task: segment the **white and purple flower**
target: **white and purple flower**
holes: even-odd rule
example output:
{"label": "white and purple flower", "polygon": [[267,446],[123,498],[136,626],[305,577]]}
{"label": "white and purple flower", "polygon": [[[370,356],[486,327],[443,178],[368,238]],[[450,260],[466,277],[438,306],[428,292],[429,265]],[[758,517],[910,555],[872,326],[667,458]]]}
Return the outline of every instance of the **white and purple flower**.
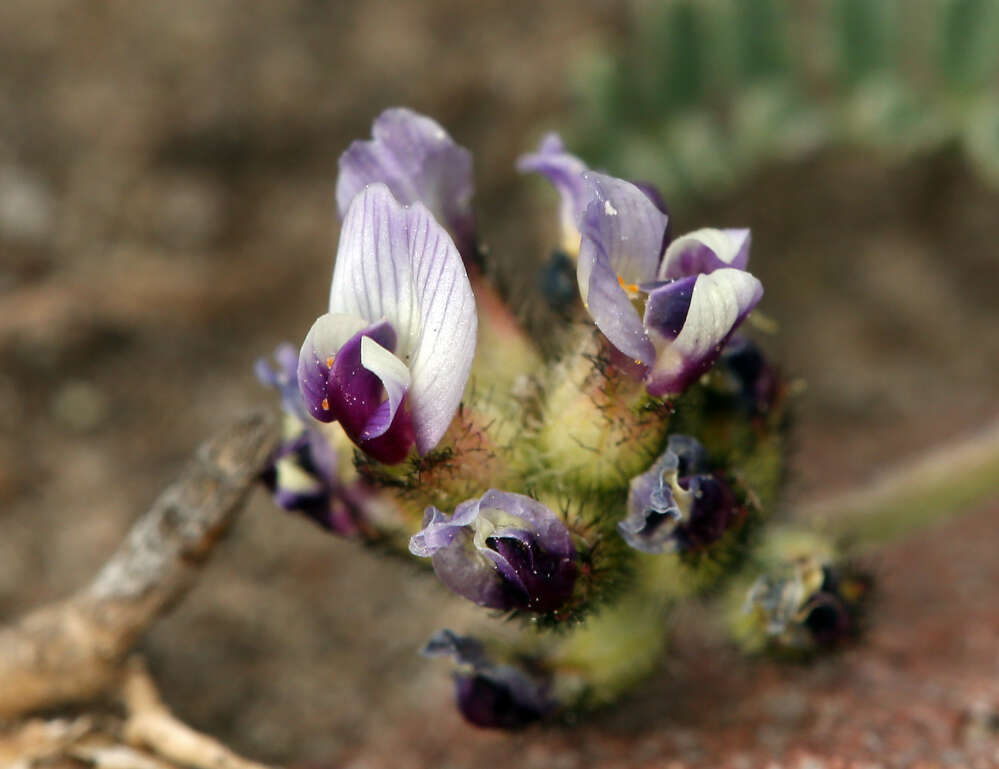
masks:
{"label": "white and purple flower", "polygon": [[576,551],[565,524],[543,504],[527,496],[492,489],[479,498],[468,500],[458,505],[453,515],[449,516],[432,506],[426,510],[422,529],[411,538],[409,548],[414,555],[431,558],[435,573],[451,590],[482,606],[503,610],[521,609],[541,613],[558,610],[571,598],[577,574]]}
{"label": "white and purple flower", "polygon": [[372,184],[354,197],[344,218],[330,294],[329,312],[316,321],[305,338],[298,360],[298,380],[309,414],[322,422],[338,421],[352,441],[376,460],[389,464],[403,461],[414,444],[421,455],[433,449],[444,435],[461,400],[474,355],[477,326],[474,298],[460,255],[448,235],[422,203],[401,206],[384,184]]}
{"label": "white and purple flower", "polygon": [[631,481],[627,505],[628,514],[618,525],[617,529],[629,546],[647,553],[691,552],[700,550],[721,539],[728,530],[742,520],[743,511],[730,487],[723,479],[708,471],[705,451],[697,439],[679,434],[670,436],[667,449],[648,470]]}
{"label": "white and purple flower", "polygon": [[336,192],[336,201],[341,218],[345,217],[352,201],[369,184],[384,183],[398,201],[406,206],[420,201],[451,233],[463,258],[474,261],[476,250],[476,225],[471,203],[474,190],[472,153],[456,143],[441,125],[432,119],[405,108],[385,109],[372,124],[372,140],[353,142],[340,158]]}
{"label": "white and purple flower", "polygon": [[662,254],[668,219],[641,188],[627,181],[589,171],[582,176],[592,191],[581,221],[582,236],[577,274],[583,304],[610,343],[642,370],[648,392],[655,396],[677,395],[709,369],[721,353],[726,341],[762,297],[762,285],[744,269],[748,260],[749,230],[699,230],[674,240]]}

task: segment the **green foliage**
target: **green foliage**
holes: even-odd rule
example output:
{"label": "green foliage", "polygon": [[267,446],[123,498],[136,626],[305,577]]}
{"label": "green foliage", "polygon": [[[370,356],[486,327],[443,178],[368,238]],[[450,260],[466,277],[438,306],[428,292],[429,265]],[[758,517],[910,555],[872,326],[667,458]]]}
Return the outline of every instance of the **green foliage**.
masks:
{"label": "green foliage", "polygon": [[605,52],[580,63],[575,77],[578,111],[577,134],[571,141],[599,166],[613,167],[625,176],[657,182],[671,203],[721,193],[762,164],[800,156],[829,144],[856,144],[896,158],[951,142],[960,145],[977,171],[999,184],[999,95],[995,87],[999,66],[999,4],[992,0],[826,0],[805,4],[782,0],[667,0],[663,3],[632,5],[632,36],[617,54]]}

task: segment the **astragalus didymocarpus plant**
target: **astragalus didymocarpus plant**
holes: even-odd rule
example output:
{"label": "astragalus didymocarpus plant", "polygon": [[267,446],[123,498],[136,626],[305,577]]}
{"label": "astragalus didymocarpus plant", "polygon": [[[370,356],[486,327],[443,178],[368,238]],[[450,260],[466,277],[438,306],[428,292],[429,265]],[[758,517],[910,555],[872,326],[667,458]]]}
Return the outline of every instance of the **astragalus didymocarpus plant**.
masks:
{"label": "astragalus didymocarpus plant", "polygon": [[[678,601],[718,590],[728,580],[748,598],[737,635],[749,648],[829,646],[848,636],[857,595],[839,595],[834,551],[813,548],[811,570],[771,579],[757,570],[780,567],[780,549],[755,557],[780,482],[787,387],[777,370],[739,329],[763,295],[762,285],[748,270],[750,235],[747,229],[702,229],[673,238],[664,204],[653,189],[590,170],[552,135],[518,163],[521,170],[546,175],[561,195],[560,257],[575,264],[579,299],[555,334],[565,342],[559,356],[547,359],[483,276],[474,215],[471,156],[434,121],[405,109],[389,109],[375,120],[372,140],[354,142],[341,158],[336,197],[342,224],[329,301],[298,349],[284,345],[273,363],[258,363],[259,378],[280,392],[286,414],[285,440],[264,479],[281,507],[303,513],[330,532],[424,562],[447,588],[522,628],[512,639],[467,638],[447,628],[426,642],[424,654],[454,659],[457,703],[469,722],[506,729],[608,702],[651,670],[666,645],[669,609]],[[811,643],[810,608],[821,603],[827,620]]]}

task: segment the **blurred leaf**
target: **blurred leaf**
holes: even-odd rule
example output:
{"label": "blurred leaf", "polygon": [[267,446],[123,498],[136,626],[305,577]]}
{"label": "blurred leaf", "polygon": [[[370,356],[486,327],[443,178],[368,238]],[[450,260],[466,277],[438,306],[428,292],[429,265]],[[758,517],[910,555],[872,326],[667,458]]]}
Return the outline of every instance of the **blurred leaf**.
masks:
{"label": "blurred leaf", "polygon": [[971,113],[964,134],[964,147],[973,165],[983,173],[995,184],[999,184],[999,98],[992,96],[979,104]]}
{"label": "blurred leaf", "polygon": [[878,71],[886,68],[891,60],[890,51],[892,40],[891,30],[893,21],[890,4],[887,0],[836,0],[836,14],[838,33],[839,62],[841,73],[847,84],[854,85]]}
{"label": "blurred leaf", "polygon": [[772,78],[786,73],[788,69],[786,17],[787,10],[779,0],[733,0],[732,18],[735,34],[735,44],[738,67],[744,81],[751,81]]}
{"label": "blurred leaf", "polygon": [[694,107],[700,104],[704,98],[706,85],[705,62],[707,55],[703,21],[694,3],[687,0],[677,0],[664,5],[659,19],[649,28],[653,35],[651,40],[647,39],[643,49],[648,51],[648,71],[654,73],[649,101],[656,112],[666,112]]}
{"label": "blurred leaf", "polygon": [[940,68],[943,75],[952,85],[967,88],[982,84],[995,69],[998,43],[994,23],[995,3],[990,0],[951,0],[944,5],[939,26],[940,42]]}

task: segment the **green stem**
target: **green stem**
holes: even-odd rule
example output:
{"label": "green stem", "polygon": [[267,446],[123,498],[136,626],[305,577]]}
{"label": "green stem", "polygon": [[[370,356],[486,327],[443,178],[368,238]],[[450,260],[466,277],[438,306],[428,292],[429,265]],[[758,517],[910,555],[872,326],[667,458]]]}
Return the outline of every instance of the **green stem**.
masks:
{"label": "green stem", "polygon": [[974,435],[939,448],[916,460],[891,470],[870,484],[857,490],[819,500],[803,508],[797,517],[831,533],[840,535],[860,546],[873,546],[905,535],[917,528],[948,518],[978,503],[999,497],[999,418]]}

